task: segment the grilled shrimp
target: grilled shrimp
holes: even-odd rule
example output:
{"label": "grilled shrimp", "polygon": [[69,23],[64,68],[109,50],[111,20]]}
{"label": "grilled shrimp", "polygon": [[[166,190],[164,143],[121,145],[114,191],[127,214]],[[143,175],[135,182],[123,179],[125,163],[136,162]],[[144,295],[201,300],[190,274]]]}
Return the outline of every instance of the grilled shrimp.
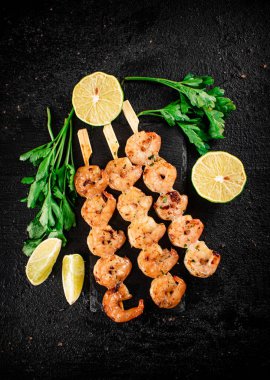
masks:
{"label": "grilled shrimp", "polygon": [[84,220],[92,227],[102,227],[107,225],[113,214],[115,210],[116,206],[116,201],[114,197],[110,194],[105,191],[103,193],[94,195],[92,198],[86,200],[81,210],[81,214]]}
{"label": "grilled shrimp", "polygon": [[131,246],[138,248],[143,248],[148,245],[158,242],[166,232],[166,228],[163,223],[157,224],[153,218],[148,216],[142,216],[144,217],[134,219],[128,227],[128,235]]}
{"label": "grilled shrimp", "polygon": [[154,132],[148,132],[142,131],[132,135],[127,141],[125,149],[125,153],[132,163],[139,165],[145,165],[149,162],[150,163],[153,157],[158,155],[161,145],[161,139],[159,135]]}
{"label": "grilled shrimp", "polygon": [[193,276],[205,278],[213,275],[217,268],[219,264],[221,258],[219,254],[212,250],[207,247],[204,241],[198,241],[195,243],[190,245],[187,250],[185,255],[184,262],[187,269]]}
{"label": "grilled shrimp", "polygon": [[109,186],[113,189],[120,191],[124,191],[129,188],[133,186],[138,180],[141,176],[142,172],[142,167],[138,165],[133,165],[127,157],[122,157],[124,158],[119,158],[109,161],[105,169],[106,173],[108,174],[109,180]]}
{"label": "grilled shrimp", "polygon": [[114,322],[127,322],[139,316],[143,313],[144,307],[144,303],[142,299],[139,300],[138,306],[124,311],[123,301],[127,300],[132,298],[132,296],[129,292],[126,286],[122,283],[123,284],[119,284],[114,288],[106,291],[104,295],[102,303],[104,311],[110,319],[111,318]]}
{"label": "grilled shrimp", "polygon": [[150,290],[150,294],[152,299],[157,306],[161,308],[174,308],[181,300],[186,290],[186,285],[184,281],[180,278],[176,276],[172,276],[169,272],[165,275],[162,275],[154,279],[151,284]]}
{"label": "grilled shrimp", "polygon": [[177,176],[177,172],[175,167],[162,158],[158,157],[155,161],[145,167],[143,177],[145,184],[151,191],[160,193],[164,194],[172,190],[175,181]]}
{"label": "grilled shrimp", "polygon": [[135,187],[131,187],[123,192],[118,199],[117,208],[119,212],[123,219],[127,221],[131,221],[135,218],[145,216],[148,212],[152,204],[152,196],[147,196],[139,189]]}
{"label": "grilled shrimp", "polygon": [[152,245],[145,247],[140,253],[137,259],[139,267],[144,274],[149,277],[155,278],[162,274],[165,274],[170,271],[172,267],[176,264],[179,258],[177,252],[173,249],[169,250],[167,249],[163,249],[157,244],[152,244]]}
{"label": "grilled shrimp", "polygon": [[80,196],[88,198],[92,197],[94,195],[102,193],[109,184],[109,178],[105,170],[101,170],[97,165],[92,165],[88,166],[83,166],[79,168],[76,173],[74,179],[76,190]]}
{"label": "grilled shrimp", "polygon": [[168,228],[168,235],[171,242],[175,246],[183,248],[187,248],[191,244],[196,242],[200,237],[203,231],[204,227],[203,223],[198,219],[192,219],[191,215],[186,215],[178,218],[173,221]]}
{"label": "grilled shrimp", "polygon": [[115,255],[109,255],[111,256],[101,257],[96,263],[93,270],[96,281],[101,285],[106,287],[110,289],[114,288],[117,284],[123,282],[129,274],[132,268],[132,264],[130,260],[126,257],[123,258],[119,256]]}
{"label": "grilled shrimp", "polygon": [[126,238],[124,232],[120,230],[118,231],[112,230],[114,229],[108,225],[102,228],[98,227],[93,228],[90,232],[87,239],[87,243],[90,250],[93,254],[98,256],[103,257],[114,254],[125,242]]}
{"label": "grilled shrimp", "polygon": [[154,203],[154,208],[157,214],[161,219],[166,220],[173,220],[182,215],[186,209],[188,202],[188,197],[185,195],[180,195],[179,191],[173,190],[163,195],[160,195],[155,204]]}

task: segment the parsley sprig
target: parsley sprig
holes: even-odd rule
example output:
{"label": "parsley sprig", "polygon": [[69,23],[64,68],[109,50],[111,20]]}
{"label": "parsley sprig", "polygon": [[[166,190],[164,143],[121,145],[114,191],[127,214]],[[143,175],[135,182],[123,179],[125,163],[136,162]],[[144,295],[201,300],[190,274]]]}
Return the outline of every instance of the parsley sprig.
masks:
{"label": "parsley sprig", "polygon": [[74,181],[75,169],[73,160],[72,143],[72,117],[74,113],[73,108],[63,126],[56,137],[54,137],[51,124],[51,114],[49,108],[47,108],[47,126],[51,141],[45,144],[25,153],[20,156],[20,161],[28,161],[34,165],[37,169],[36,175],[31,177],[25,177],[20,181],[24,184],[30,185],[28,196],[20,201],[27,202],[27,208],[37,208],[38,212],[27,228],[29,238],[24,242],[23,251],[27,256],[30,256],[39,243],[44,239],[48,237],[56,237],[62,240],[64,246],[67,240],[63,232],[69,230],[76,225],[75,215],[73,209],[76,197],[76,191],[74,185]]}
{"label": "parsley sprig", "polygon": [[162,118],[167,122],[169,126],[173,126],[177,125],[183,132],[201,155],[207,153],[210,148],[209,141],[213,139],[220,139],[224,138],[224,134],[225,119],[236,107],[231,99],[224,97],[224,90],[219,87],[210,88],[206,87],[214,84],[214,79],[210,76],[196,76],[192,74],[187,74],[182,81],[178,82],[160,78],[144,77],[126,77],[125,80],[134,80],[155,82],[172,88],[178,91],[179,95],[178,99],[161,109],[147,110],[140,112],[137,116],[154,116]]}

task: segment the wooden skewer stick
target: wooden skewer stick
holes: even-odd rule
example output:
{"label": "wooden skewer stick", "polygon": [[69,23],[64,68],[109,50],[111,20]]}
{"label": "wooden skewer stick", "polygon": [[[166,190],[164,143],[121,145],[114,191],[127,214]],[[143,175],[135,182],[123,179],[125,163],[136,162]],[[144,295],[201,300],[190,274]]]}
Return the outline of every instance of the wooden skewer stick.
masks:
{"label": "wooden skewer stick", "polygon": [[78,132],[78,137],[80,145],[81,151],[83,158],[85,166],[89,166],[89,161],[92,154],[92,149],[88,134],[87,129],[80,129]]}
{"label": "wooden skewer stick", "polygon": [[129,101],[127,100],[125,101],[124,101],[122,109],[125,116],[134,134],[139,132],[138,131],[139,120],[136,114]]}
{"label": "wooden skewer stick", "polygon": [[103,127],[103,132],[105,136],[107,143],[110,149],[112,155],[114,160],[115,159],[119,157],[118,156],[119,143],[113,129],[111,124],[108,124]]}

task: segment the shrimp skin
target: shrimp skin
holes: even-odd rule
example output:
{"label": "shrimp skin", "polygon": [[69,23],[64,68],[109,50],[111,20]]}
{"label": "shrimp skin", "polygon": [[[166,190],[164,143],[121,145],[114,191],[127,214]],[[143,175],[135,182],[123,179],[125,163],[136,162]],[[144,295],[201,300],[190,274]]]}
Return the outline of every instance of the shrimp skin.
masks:
{"label": "shrimp skin", "polygon": [[158,307],[168,309],[176,307],[180,302],[186,290],[186,285],[183,279],[176,276],[172,276],[169,272],[165,275],[162,275],[154,279],[151,284],[150,291],[151,298]]}
{"label": "shrimp skin", "polygon": [[96,280],[99,284],[108,288],[109,289],[113,288],[118,284],[124,281],[131,271],[132,267],[131,261],[126,257],[123,258],[117,255],[112,255],[105,257],[101,257],[96,263],[93,270],[94,276]]}
{"label": "shrimp skin", "polygon": [[168,235],[171,242],[175,246],[183,248],[187,248],[191,244],[197,241],[200,237],[203,231],[204,227],[203,223],[198,219],[194,219],[189,215],[184,215],[175,220],[169,225],[168,230]]}
{"label": "shrimp skin", "polygon": [[109,161],[105,169],[109,179],[109,185],[112,189],[117,190],[122,192],[133,186],[138,180],[142,174],[142,167],[138,165],[133,165],[130,160],[126,157],[122,157]]}
{"label": "shrimp skin", "polygon": [[102,303],[103,305],[103,309],[107,316],[115,322],[120,323],[127,322],[139,316],[143,313],[144,307],[144,303],[142,299],[139,300],[138,306],[130,309],[124,310],[123,301],[127,300],[132,298],[132,296],[129,292],[126,286],[123,283],[113,289],[107,290],[104,295]]}
{"label": "shrimp skin", "polygon": [[134,219],[128,227],[128,235],[131,246],[137,248],[141,249],[146,246],[151,244],[156,243],[162,238],[166,231],[166,227],[163,223],[157,224],[153,218],[148,216],[143,217]]}
{"label": "shrimp skin", "polygon": [[127,141],[125,149],[125,153],[132,163],[139,165],[146,165],[151,162],[151,159],[155,156],[157,156],[161,147],[161,137],[154,132],[150,132],[142,131],[132,135]]}
{"label": "shrimp skin", "polygon": [[153,200],[152,196],[147,196],[139,189],[135,187],[131,187],[123,192],[118,199],[117,208],[120,214],[124,220],[131,222],[135,218],[147,215],[148,212],[151,207]]}
{"label": "shrimp skin", "polygon": [[143,177],[144,182],[147,187],[153,192],[157,192],[161,194],[165,194],[170,191],[172,191],[173,186],[177,176],[177,172],[175,167],[162,158],[158,157],[157,160],[146,166],[144,170]]}
{"label": "shrimp skin", "polygon": [[95,255],[102,257],[108,256],[109,255],[113,255],[125,242],[126,238],[124,232],[120,230],[118,231],[113,230],[111,226],[108,225],[102,228],[98,227],[93,228],[90,232],[87,239],[87,243],[90,251]]}
{"label": "shrimp skin", "polygon": [[191,245],[190,245],[185,254],[184,263],[187,269],[193,276],[202,278],[206,278],[214,274],[219,264],[221,257],[218,253],[210,249],[206,246],[205,242],[199,241]]}
{"label": "shrimp skin", "polygon": [[81,210],[81,214],[84,220],[92,227],[102,227],[107,225],[113,214],[115,210],[116,206],[116,201],[112,194],[110,194],[103,190],[103,193],[94,195],[92,198],[86,199],[83,206]]}
{"label": "shrimp skin", "polygon": [[74,180],[75,187],[78,194],[83,197],[90,198],[95,195],[103,192],[109,183],[109,178],[105,170],[101,170],[97,165],[91,165],[79,167],[75,175]]}
{"label": "shrimp skin", "polygon": [[157,244],[152,244],[152,245],[145,247],[139,254],[137,259],[138,265],[141,271],[148,277],[155,278],[170,271],[173,267],[178,261],[179,257],[175,249],[167,250],[169,249],[163,249]]}
{"label": "shrimp skin", "polygon": [[154,205],[154,208],[157,214],[161,219],[166,220],[173,220],[182,215],[186,209],[187,207],[188,201],[188,197],[185,195],[180,195],[180,194],[177,190],[173,190],[163,195],[160,195]]}

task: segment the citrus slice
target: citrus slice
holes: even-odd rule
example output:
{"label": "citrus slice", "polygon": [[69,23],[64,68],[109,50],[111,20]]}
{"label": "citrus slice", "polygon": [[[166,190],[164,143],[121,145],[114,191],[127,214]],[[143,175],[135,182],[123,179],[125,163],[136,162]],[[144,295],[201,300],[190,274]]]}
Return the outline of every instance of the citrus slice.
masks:
{"label": "citrus slice", "polygon": [[71,305],[79,298],[83,286],[85,270],[84,259],[78,254],[68,255],[64,256],[62,266],[62,279],[64,291],[67,302]]}
{"label": "citrus slice", "polygon": [[106,74],[102,72],[96,72],[84,77],[74,88],[72,97],[72,101],[77,117],[86,123],[95,126],[105,125],[111,123],[119,114],[121,112],[123,100],[123,91],[118,81],[114,76]]}
{"label": "citrus slice", "polygon": [[226,152],[220,151],[213,152],[210,152],[199,158],[193,167],[192,172],[192,182],[199,195],[212,202],[221,203],[229,202],[242,192],[243,189],[246,182],[246,174],[242,162],[236,157]]}
{"label": "citrus slice", "polygon": [[35,286],[40,284],[46,280],[50,274],[59,254],[62,245],[62,241],[57,238],[48,238],[39,244],[34,251],[30,257],[26,266],[26,275],[29,281]]}

